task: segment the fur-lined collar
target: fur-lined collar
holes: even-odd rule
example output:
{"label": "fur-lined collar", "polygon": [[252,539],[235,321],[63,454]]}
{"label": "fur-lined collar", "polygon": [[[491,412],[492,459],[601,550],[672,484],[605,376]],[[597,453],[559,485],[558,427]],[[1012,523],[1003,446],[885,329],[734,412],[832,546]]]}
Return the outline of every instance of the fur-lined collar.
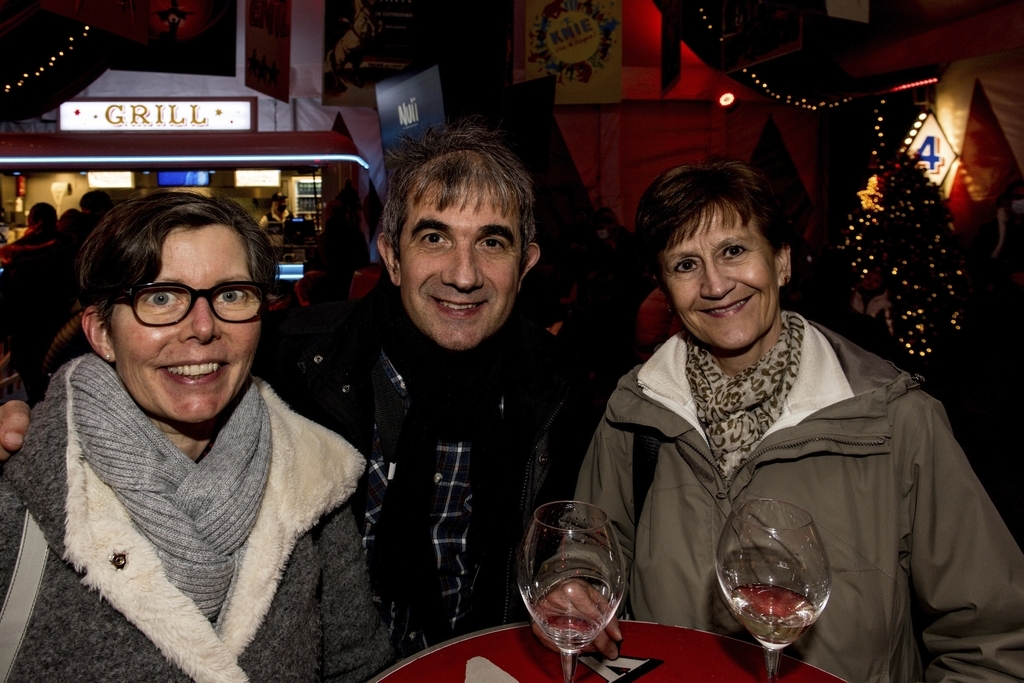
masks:
{"label": "fur-lined collar", "polygon": [[[804,319],[805,336],[801,351],[801,360],[796,379],[783,407],[782,413],[764,436],[798,423],[818,410],[853,396],[853,392],[831,344],[813,325]],[[686,372],[687,343],[681,333],[667,340],[643,366],[637,376],[637,383],[644,395],[696,426],[700,425]],[[707,441],[702,428],[699,433]]]}
{"label": "fur-lined collar", "polygon": [[99,480],[82,456],[80,443],[71,423],[72,400],[70,388],[67,393],[68,438],[67,459],[68,483],[65,529],[65,558],[84,574],[83,583],[96,590],[144,634],[177,666],[199,683],[239,683],[248,679],[236,660],[256,634],[268,610],[294,545],[325,513],[341,505],[354,491],[366,463],[361,455],[339,436],[295,414],[261,380],[255,380],[269,410],[274,450],[262,505],[244,548],[236,576],[216,629],[190,600],[168,581],[154,547],[137,531],[113,491]]}

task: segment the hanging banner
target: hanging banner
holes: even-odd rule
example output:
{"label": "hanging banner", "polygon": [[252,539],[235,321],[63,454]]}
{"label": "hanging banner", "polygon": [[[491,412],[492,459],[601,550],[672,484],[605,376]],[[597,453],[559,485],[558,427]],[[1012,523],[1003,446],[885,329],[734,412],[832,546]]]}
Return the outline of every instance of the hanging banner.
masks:
{"label": "hanging banner", "polygon": [[41,9],[78,21],[83,24],[147,45],[149,38],[149,26],[150,5],[149,0],[135,0],[131,2],[111,2],[107,0],[40,0],[39,5]]}
{"label": "hanging banner", "polygon": [[721,62],[723,71],[727,73],[749,67],[798,50],[802,49],[802,16],[799,10],[771,6],[758,0],[738,0],[722,6]]}
{"label": "hanging banner", "polygon": [[443,124],[445,120],[442,90],[438,67],[434,66],[419,73],[398,75],[381,81],[376,87],[377,108],[380,121],[382,142],[385,152],[397,144],[403,136],[418,138],[432,125]]}
{"label": "hanging banner", "polygon": [[237,7],[236,0],[150,0],[148,21],[149,39],[146,47],[138,46],[111,54],[111,68],[117,70],[235,76],[236,27]]}
{"label": "hanging banner", "polygon": [[290,82],[290,42],[291,0],[247,0],[246,14],[245,49],[246,60],[245,85],[284,102],[289,102]]}
{"label": "hanging banner", "polygon": [[322,101],[324,105],[376,106],[374,84],[407,68],[413,63],[414,15],[414,0],[325,0],[325,47]]}
{"label": "hanging banner", "polygon": [[621,101],[622,41],[622,8],[620,0],[526,0],[526,80],[552,75],[556,77],[555,104],[612,103]]}
{"label": "hanging banner", "polygon": [[681,72],[682,11],[682,0],[661,0],[662,19],[661,36],[661,90],[663,95],[667,95],[678,82]]}

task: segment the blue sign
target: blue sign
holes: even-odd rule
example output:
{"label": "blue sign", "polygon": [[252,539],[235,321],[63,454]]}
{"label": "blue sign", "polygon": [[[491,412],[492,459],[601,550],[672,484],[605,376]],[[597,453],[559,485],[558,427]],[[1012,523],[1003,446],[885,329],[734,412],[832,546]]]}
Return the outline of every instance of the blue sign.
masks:
{"label": "blue sign", "polygon": [[157,171],[158,187],[206,186],[209,186],[209,171]]}
{"label": "blue sign", "polygon": [[428,127],[445,122],[444,108],[441,84],[437,65],[424,71],[413,73],[404,73],[381,81],[376,84],[376,95],[383,147],[385,151],[396,145],[403,135],[415,138],[419,138]]}

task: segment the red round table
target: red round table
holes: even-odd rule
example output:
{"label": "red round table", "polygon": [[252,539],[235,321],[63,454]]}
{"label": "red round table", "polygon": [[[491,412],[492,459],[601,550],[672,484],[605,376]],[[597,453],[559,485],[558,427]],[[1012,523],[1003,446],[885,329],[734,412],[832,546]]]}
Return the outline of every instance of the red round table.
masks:
{"label": "red round table", "polygon": [[[621,657],[662,659],[662,664],[640,677],[642,683],[696,682],[703,683],[765,683],[764,654],[760,646],[705,632],[644,622],[622,621],[620,625],[623,635]],[[521,683],[548,681],[562,683],[559,656],[537,643],[528,625],[512,625],[482,631],[449,641],[400,662],[369,683],[461,683],[466,680],[467,661],[482,656]],[[780,683],[842,683],[842,679],[783,655],[780,667]],[[580,662],[576,678],[577,683],[604,683],[605,679]]]}

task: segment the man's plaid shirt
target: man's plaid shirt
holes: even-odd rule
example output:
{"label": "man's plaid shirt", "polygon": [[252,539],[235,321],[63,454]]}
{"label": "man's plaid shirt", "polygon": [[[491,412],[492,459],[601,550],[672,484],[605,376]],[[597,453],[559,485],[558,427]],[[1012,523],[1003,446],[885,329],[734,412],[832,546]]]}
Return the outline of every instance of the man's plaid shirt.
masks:
{"label": "man's plaid shirt", "polygon": [[[437,458],[431,514],[431,532],[440,581],[443,588],[442,597],[452,628],[469,612],[472,568],[468,566],[467,544],[472,506],[472,496],[469,479],[471,442],[438,442],[436,449]],[[368,470],[368,482],[363,544],[368,556],[373,552],[376,528],[389,479],[385,458],[375,424],[373,445]],[[403,657],[427,646],[423,633],[409,632],[409,614],[393,605],[385,606],[379,604],[380,596],[374,596],[392,633],[392,640]],[[402,399],[405,410],[409,409],[409,395],[403,380],[382,350],[381,355],[382,365],[393,386]]]}

